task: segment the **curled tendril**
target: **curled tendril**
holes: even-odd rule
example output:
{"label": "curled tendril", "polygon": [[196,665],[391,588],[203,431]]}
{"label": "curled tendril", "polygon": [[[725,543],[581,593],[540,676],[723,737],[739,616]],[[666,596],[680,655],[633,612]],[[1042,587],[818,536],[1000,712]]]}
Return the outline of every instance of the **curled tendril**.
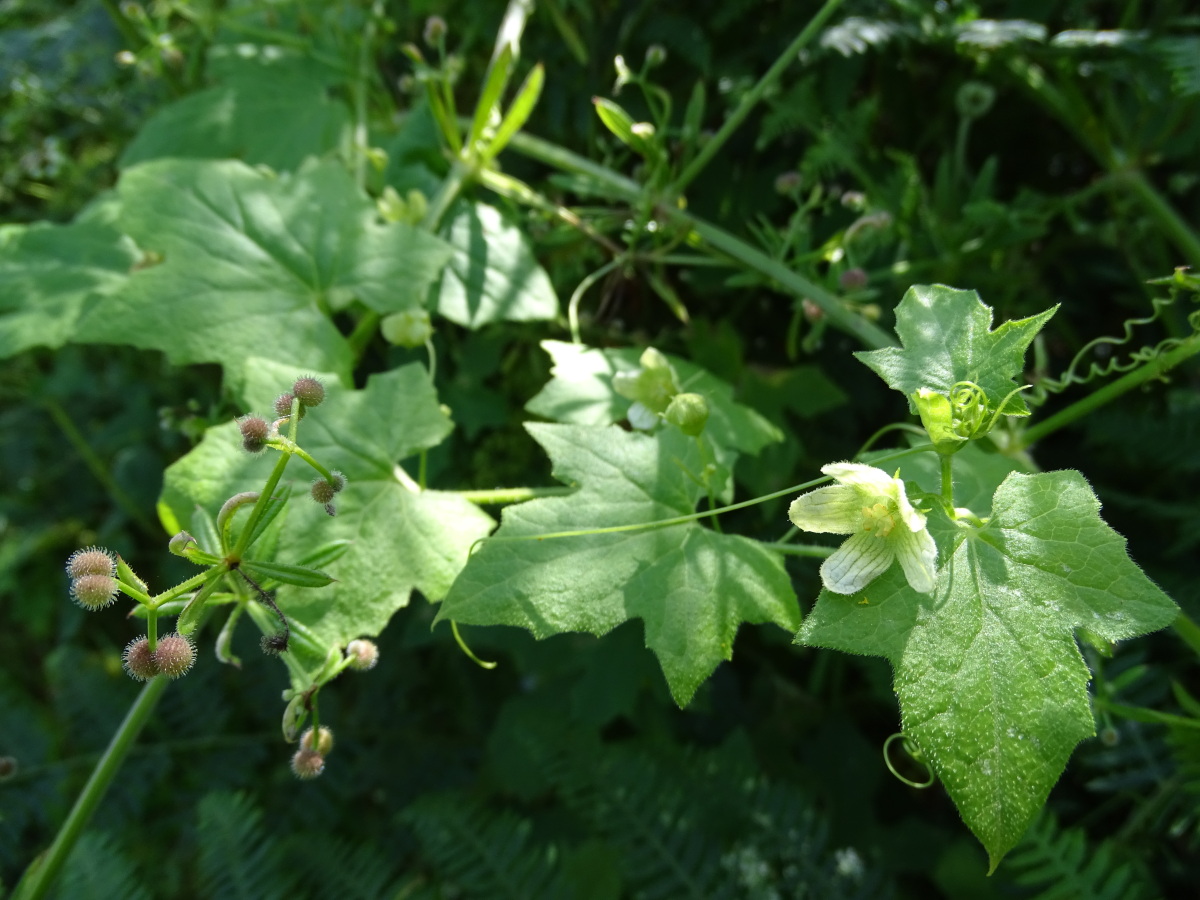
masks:
{"label": "curled tendril", "polygon": [[1052,394],[1060,393],[1072,385],[1083,385],[1095,379],[1118,373],[1125,373],[1148,363],[1200,334],[1200,308],[1192,312],[1185,318],[1192,333],[1181,337],[1169,337],[1152,346],[1145,346],[1131,352],[1128,359],[1123,361],[1115,357],[1102,364],[1092,360],[1086,373],[1081,375],[1075,370],[1082,365],[1086,356],[1099,346],[1121,346],[1132,340],[1134,327],[1151,324],[1160,318],[1164,311],[1176,303],[1179,292],[1175,290],[1170,297],[1150,298],[1153,309],[1151,316],[1126,319],[1123,324],[1123,337],[1102,336],[1085,344],[1072,360],[1065,372],[1057,379],[1042,377],[1037,379],[1031,399],[1033,403],[1041,404]]}
{"label": "curled tendril", "polygon": [[[921,789],[931,787],[935,780],[935,775],[919,750],[901,731],[890,736],[884,743],[882,752],[887,768],[900,781],[914,788]],[[916,782],[901,774],[894,766],[889,756],[890,745],[897,739],[903,739],[903,747],[910,757],[925,768],[929,776],[927,781],[923,783]]]}

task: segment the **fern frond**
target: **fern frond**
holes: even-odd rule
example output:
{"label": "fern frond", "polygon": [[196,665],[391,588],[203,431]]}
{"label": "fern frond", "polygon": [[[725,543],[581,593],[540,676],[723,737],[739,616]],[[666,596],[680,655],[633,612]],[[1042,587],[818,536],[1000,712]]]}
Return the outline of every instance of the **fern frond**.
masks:
{"label": "fern frond", "polygon": [[261,811],[245,793],[213,792],[205,796],[199,803],[197,833],[200,846],[198,865],[199,882],[202,896],[222,900],[269,900],[290,896],[292,883],[279,864],[277,849],[272,838],[263,829]]}
{"label": "fern frond", "polygon": [[386,859],[375,845],[306,832],[289,837],[283,855],[310,897],[337,897],[341,900],[376,900],[397,895],[398,889],[399,873],[395,864]]}
{"label": "fern frond", "polygon": [[1139,875],[1132,863],[1118,861],[1114,844],[1109,841],[1090,843],[1084,831],[1078,828],[1060,829],[1051,814],[1043,813],[1007,857],[1005,867],[1021,871],[1013,878],[1018,884],[1042,888],[1033,900],[1141,900],[1158,894]]}
{"label": "fern frond", "polygon": [[1155,42],[1155,48],[1171,73],[1174,89],[1180,96],[1187,97],[1200,95],[1200,37],[1188,36],[1167,38]]}
{"label": "fern frond", "polygon": [[140,878],[133,865],[113,839],[104,832],[87,831],[82,835],[72,852],[63,870],[57,889],[53,896],[62,900],[111,900],[118,897],[124,900],[151,900],[151,896],[140,883]]}
{"label": "fern frond", "polygon": [[538,900],[560,896],[555,848],[537,845],[531,841],[530,822],[512,813],[490,811],[469,798],[457,793],[426,794],[404,810],[400,817],[415,832],[427,859],[440,876],[455,883],[469,897]]}
{"label": "fern frond", "polygon": [[619,850],[626,883],[635,886],[635,896],[649,900],[656,898],[709,900],[723,895],[726,876],[720,865],[720,847],[698,828],[694,811],[688,808],[679,780],[644,756],[618,749],[604,753],[600,759],[559,760],[551,773],[567,806]]}

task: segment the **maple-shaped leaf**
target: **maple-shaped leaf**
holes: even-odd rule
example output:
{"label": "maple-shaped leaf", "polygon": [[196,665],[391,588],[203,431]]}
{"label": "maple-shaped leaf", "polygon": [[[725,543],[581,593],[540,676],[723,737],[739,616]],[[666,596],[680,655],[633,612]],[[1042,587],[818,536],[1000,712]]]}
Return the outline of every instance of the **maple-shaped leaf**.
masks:
{"label": "maple-shaped leaf", "polygon": [[1029,415],[1029,410],[1021,395],[1012,393],[1021,385],[1012,380],[1023,371],[1025,352],[1037,333],[1055,312],[1057,306],[1026,319],[1006,321],[1000,327],[992,331],[993,310],[981,301],[976,291],[959,290],[940,285],[910,287],[896,309],[896,331],[904,347],[855,352],[855,356],[879,375],[889,386],[908,396],[911,412],[917,412],[912,395],[924,388],[948,397],[955,384],[969,381],[984,390],[990,408],[1006,415]]}
{"label": "maple-shaped leaf", "polygon": [[441,315],[460,325],[474,329],[493,321],[523,321],[553,319],[558,313],[558,300],[548,275],[537,261],[528,238],[514,222],[508,220],[495,208],[484,203],[457,203],[441,229],[441,235],[453,248],[453,256],[440,281],[432,290],[433,304]]}
{"label": "maple-shaped leaf", "polygon": [[575,425],[527,424],[528,431],[551,457],[555,478],[579,489],[567,497],[537,499],[504,509],[501,528],[475,551],[443,602],[437,618],[478,625],[504,624],[524,627],[540,638],[571,630],[603,635],[630,618],[643,620],[646,644],[657,656],[675,701],[683,707],[720,662],[730,658],[738,626],[744,622],[796,627],[801,615],[781,558],[751,539],[717,533],[695,521],[645,530],[555,537],[556,533],[663,520],[693,514],[701,489],[694,474],[703,465],[696,442],[671,429],[654,436],[627,432],[615,426],[600,428]]}
{"label": "maple-shaped leaf", "polygon": [[[326,378],[326,400],[300,421],[298,443],[325,466],[342,471],[348,486],[334,497],[337,513],[333,518],[308,496],[308,486],[318,473],[294,457],[283,478],[295,484],[275,553],[278,562],[295,563],[316,547],[341,539],[353,541],[345,555],[322,568],[338,581],[321,589],[279,588],[280,608],[331,646],[343,646],[354,637],[378,635],[394,612],[407,604],[414,588],[434,602],[443,596],[465,562],[470,546],[494,527],[494,520],[457,494],[419,489],[396,463],[440,443],[452,429],[422,365],[414,364],[370,377],[363,390],[348,390]],[[208,430],[200,444],[166,471],[159,509],[169,532],[189,521],[196,503],[212,512],[236,492],[260,490],[277,457],[272,449],[256,455],[244,453],[235,421]],[[265,411],[303,370],[255,358],[239,388],[253,410]]]}
{"label": "maple-shaped leaf", "polygon": [[1128,557],[1124,539],[1101,521],[1097,499],[1078,471],[1010,475],[995,492],[990,519],[981,527],[961,526],[942,532],[942,563],[932,595],[913,592],[897,566],[853,596],[822,592],[796,639],[801,643],[887,658],[892,664],[905,735],[918,746],[944,784],[966,823],[987,848],[993,869],[1036,817],[1077,743],[1095,733],[1087,686],[1091,675],[1072,636],[1078,628],[1111,642],[1147,633],[1172,623],[1178,608]]}
{"label": "maple-shaped leaf", "polygon": [[379,224],[372,204],[338,163],[324,163],[278,177],[233,161],[167,159],[143,164],[123,173],[119,186],[121,228],[144,249],[160,255],[163,261],[134,273],[124,288],[94,305],[78,325],[77,341],[118,343],[163,350],[174,363],[217,362],[236,372],[248,357],[264,357],[349,376],[351,348],[329,316],[356,300],[382,314],[420,307],[426,289],[449,258],[452,250],[438,238],[401,223]]}
{"label": "maple-shaped leaf", "polygon": [[130,239],[105,223],[80,222],[67,225],[38,224],[27,226],[5,226],[0,229],[0,359],[36,346],[57,348],[71,339],[89,298],[117,291],[125,285],[130,271],[140,254]]}

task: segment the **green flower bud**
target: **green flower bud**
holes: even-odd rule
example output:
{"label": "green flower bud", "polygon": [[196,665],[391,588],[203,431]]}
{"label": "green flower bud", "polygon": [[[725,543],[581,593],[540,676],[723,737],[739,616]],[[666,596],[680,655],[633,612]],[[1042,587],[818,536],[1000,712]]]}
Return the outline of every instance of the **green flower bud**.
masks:
{"label": "green flower bud", "polygon": [[195,548],[197,545],[196,539],[186,531],[180,531],[170,539],[168,549],[172,554],[186,558],[186,551],[190,548]]}
{"label": "green flower bud", "polygon": [[683,433],[689,436],[698,436],[704,430],[709,414],[709,408],[706,398],[702,395],[695,393],[679,393],[672,399],[665,413],[665,417],[668,422],[680,428]]}
{"label": "green flower bud", "polygon": [[955,102],[957,110],[961,116],[967,119],[975,119],[983,116],[989,111],[995,101],[995,90],[988,84],[977,81],[967,81],[956,92]]}
{"label": "green flower bud", "polygon": [[395,313],[384,318],[380,324],[381,332],[385,340],[392,344],[408,348],[422,347],[433,333],[430,317],[423,308]]}
{"label": "green flower bud", "polygon": [[640,358],[641,368],[632,372],[617,373],[612,380],[613,389],[620,395],[641,404],[652,413],[659,414],[664,413],[673,398],[681,389],[675,373],[668,359],[659,351],[654,348],[647,348]]}

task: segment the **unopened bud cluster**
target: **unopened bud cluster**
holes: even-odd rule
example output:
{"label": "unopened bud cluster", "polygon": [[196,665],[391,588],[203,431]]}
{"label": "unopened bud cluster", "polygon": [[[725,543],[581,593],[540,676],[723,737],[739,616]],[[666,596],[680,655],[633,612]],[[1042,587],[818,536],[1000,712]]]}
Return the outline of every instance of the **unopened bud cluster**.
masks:
{"label": "unopened bud cluster", "polygon": [[710,414],[707,399],[701,394],[683,391],[675,370],[665,355],[652,347],[645,350],[639,360],[641,367],[631,372],[620,372],[613,376],[612,385],[616,393],[633,401],[629,413],[629,421],[636,429],[649,430],[656,426],[660,417],[690,436],[698,436],[703,432]]}

